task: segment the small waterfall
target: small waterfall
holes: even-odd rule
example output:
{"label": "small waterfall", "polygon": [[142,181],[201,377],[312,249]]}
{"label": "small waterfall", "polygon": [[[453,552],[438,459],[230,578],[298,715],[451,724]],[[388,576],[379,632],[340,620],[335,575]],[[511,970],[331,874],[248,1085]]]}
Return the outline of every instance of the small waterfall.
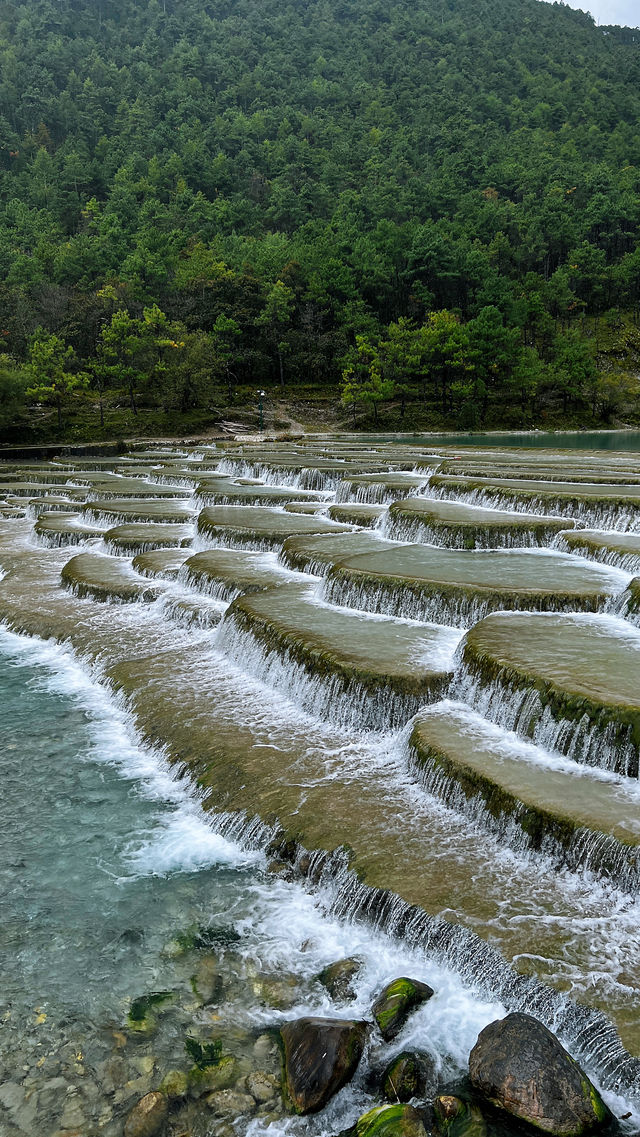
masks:
{"label": "small waterfall", "polygon": [[[243,627],[239,612],[229,611],[222,622],[215,645],[235,663],[255,678],[282,693],[304,712],[344,729],[383,731],[398,730],[430,700],[428,695],[419,696],[398,692],[384,683],[368,686],[354,678],[336,670],[320,673],[316,660],[315,666],[293,645],[283,643],[275,633],[270,641]],[[441,698],[441,688],[432,692],[432,699]]]}
{"label": "small waterfall", "polygon": [[617,616],[626,620],[635,626],[640,627],[640,606],[637,594],[628,589],[619,595],[611,597],[607,605],[606,610],[609,614]]}
{"label": "small waterfall", "polygon": [[404,487],[402,490],[394,489],[382,483],[369,482],[364,484],[351,482],[347,480],[339,483],[336,494],[336,504],[389,504],[398,498],[407,496],[407,491]]}
{"label": "small waterfall", "polygon": [[188,548],[191,543],[190,539],[186,538],[178,543],[172,543],[155,540],[143,540],[122,545],[117,543],[118,538],[109,538],[105,533],[103,540],[105,551],[108,555],[132,558],[155,550],[178,548]]}
{"label": "small waterfall", "polygon": [[532,513],[566,517],[578,521],[583,528],[614,530],[620,532],[640,532],[640,499],[637,508],[624,504],[590,502],[586,499],[569,500],[565,498],[539,497],[533,494],[525,500],[515,496],[517,492],[497,489],[454,489],[453,487],[429,484],[429,495],[440,500],[457,501],[488,508],[528,514]]}
{"label": "small waterfall", "polygon": [[250,531],[232,530],[224,530],[221,526],[216,536],[206,528],[199,529],[197,541],[193,545],[194,552],[218,548],[224,549],[269,552],[279,549],[286,537],[286,533],[271,536],[254,534]]}
{"label": "small waterfall", "polygon": [[569,543],[563,535],[557,534],[550,545],[559,551],[568,553],[634,574],[640,573],[640,553],[621,552],[611,548],[601,547],[594,545]]}
{"label": "small waterfall", "polygon": [[585,713],[570,718],[555,714],[550,702],[534,687],[522,687],[510,681],[504,671],[489,682],[464,666],[457,674],[451,687],[451,697],[466,703],[478,713],[497,725],[528,739],[546,750],[558,753],[580,763],[632,778],[639,777],[639,751],[632,725],[612,722],[597,723]]}
{"label": "small waterfall", "polygon": [[468,628],[493,611],[519,610],[553,612],[580,611],[597,611],[602,605],[601,599],[592,596],[574,597],[569,601],[552,593],[541,596],[526,596],[493,594],[489,596],[478,595],[471,590],[448,591],[446,584],[440,588],[436,583],[432,590],[421,586],[419,582],[376,579],[352,574],[332,565],[323,585],[323,598],[330,604],[359,610],[463,628]]}
{"label": "small waterfall", "polygon": [[500,791],[493,794],[488,786],[473,785],[466,793],[460,779],[449,773],[439,761],[432,761],[409,744],[407,748],[406,761],[412,777],[430,794],[440,800],[454,812],[463,814],[496,837],[500,844],[509,846],[519,853],[535,852],[545,858],[553,868],[566,867],[575,872],[590,872],[610,880],[616,887],[636,895],[640,884],[640,866],[637,849],[620,843],[613,836],[581,827],[568,834],[565,826],[550,816],[534,813],[523,803],[517,803],[509,813]]}
{"label": "small waterfall", "polygon": [[179,592],[175,593],[167,592],[157,601],[163,616],[184,627],[207,629],[216,628],[220,623],[224,613],[224,605],[205,600],[200,604],[194,603],[193,598],[184,595]]}
{"label": "small waterfall", "polygon": [[531,548],[548,545],[553,531],[536,534],[533,530],[484,527],[479,522],[477,527],[456,527],[454,523],[446,527],[433,527],[427,522],[419,518],[387,511],[380,520],[379,530],[383,537],[405,543],[419,543],[453,549],[474,549],[483,550],[513,548]]}
{"label": "small waterfall", "polygon": [[640,1102],[640,1058],[633,1056],[625,1049],[613,1024],[601,1011],[573,1002],[567,994],[552,989],[533,977],[518,974],[498,951],[469,928],[430,914],[419,906],[411,905],[392,892],[367,885],[350,869],[348,851],[343,848],[330,852],[319,850],[309,852],[281,832],[264,834],[260,822],[230,813],[218,817],[222,834],[242,843],[245,839],[251,848],[262,845],[264,837],[268,840],[267,853],[290,861],[298,877],[318,895],[319,901],[326,913],[348,923],[364,923],[455,971],[469,988],[480,997],[500,1001],[509,1012],[521,1011],[536,1017],[561,1038],[576,1060],[593,1072],[605,1089],[617,1093],[634,1102]]}
{"label": "small waterfall", "polygon": [[298,469],[273,465],[265,462],[226,458],[219,463],[218,472],[222,474],[228,474],[237,478],[257,478],[263,480],[266,484],[294,489],[320,491],[334,491],[342,478],[338,472],[306,467]]}
{"label": "small waterfall", "polygon": [[218,580],[199,572],[187,563],[178,570],[177,581],[186,587],[194,589],[211,599],[229,603],[238,596],[247,591],[246,587],[242,588],[230,581]]}
{"label": "small waterfall", "polygon": [[87,540],[90,535],[79,531],[68,530],[62,531],[42,531],[35,527],[33,537],[36,543],[42,547],[54,549],[77,545],[82,543]]}

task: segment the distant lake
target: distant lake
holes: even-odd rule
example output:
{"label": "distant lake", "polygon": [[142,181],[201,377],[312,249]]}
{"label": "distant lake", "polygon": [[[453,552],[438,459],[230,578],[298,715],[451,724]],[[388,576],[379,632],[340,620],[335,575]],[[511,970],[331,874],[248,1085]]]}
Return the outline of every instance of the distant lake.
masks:
{"label": "distant lake", "polygon": [[640,430],[623,431],[561,432],[442,434],[427,434],[419,435],[397,434],[393,435],[373,434],[366,436],[371,441],[430,446],[463,447],[538,448],[552,449],[617,451],[640,452]]}

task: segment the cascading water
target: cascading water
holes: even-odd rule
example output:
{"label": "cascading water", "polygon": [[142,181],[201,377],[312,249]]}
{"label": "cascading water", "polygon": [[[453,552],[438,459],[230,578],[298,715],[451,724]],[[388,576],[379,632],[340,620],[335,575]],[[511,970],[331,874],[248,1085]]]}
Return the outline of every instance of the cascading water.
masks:
{"label": "cascading water", "polygon": [[[406,857],[414,857],[418,836],[442,825],[442,834],[458,832],[461,864],[466,855],[476,857],[473,876],[481,893],[487,885],[481,865],[484,855],[488,873],[504,873],[495,889],[507,905],[507,892],[515,890],[519,904],[527,894],[526,882],[544,869],[550,876],[549,891],[513,918],[512,929],[542,913],[539,936],[534,930],[527,940],[539,942],[540,958],[531,957],[530,966],[554,983],[571,986],[591,1000],[587,958],[607,959],[613,932],[597,913],[614,904],[630,955],[637,925],[632,900],[614,888],[615,901],[599,900],[597,875],[606,864],[615,884],[637,889],[637,878],[623,876],[629,867],[615,861],[616,849],[577,831],[573,845],[560,847],[552,839],[533,849],[518,824],[498,823],[485,811],[456,796],[455,787],[418,769],[405,738],[388,734],[379,752],[349,730],[398,731],[425,701],[386,690],[382,697],[351,683],[347,689],[335,676],[323,678],[304,671],[295,655],[259,642],[228,613],[217,631],[212,631],[228,601],[241,590],[228,583],[196,579],[185,566],[150,608],[147,600],[131,607],[145,634],[126,636],[125,612],[107,605],[102,618],[93,599],[82,601],[82,620],[99,635],[111,625],[122,630],[122,649],[145,676],[145,660],[149,660],[149,683],[157,683],[163,668],[173,673],[186,701],[202,663],[203,645],[210,644],[219,670],[200,682],[201,702],[209,697],[214,706],[228,698],[216,676],[225,674],[226,690],[238,689],[236,716],[247,721],[245,737],[229,749],[223,726],[210,732],[230,771],[245,748],[273,748],[300,784],[299,820],[309,825],[304,800],[322,778],[335,784],[336,799],[347,794],[349,782],[361,789],[352,800],[360,802],[380,762],[379,780],[395,842],[406,837]],[[372,996],[383,980],[405,971],[440,987],[433,1014],[416,1020],[413,1045],[432,1048],[439,1067],[454,1076],[465,1069],[468,1052],[481,1026],[507,1008],[532,1012],[558,1032],[577,1058],[614,1094],[621,1092],[625,1103],[640,1098],[639,1062],[625,1051],[612,1024],[594,1007],[581,1006],[532,976],[521,975],[461,921],[487,928],[492,937],[505,920],[480,906],[475,910],[467,892],[451,923],[390,893],[369,887],[352,870],[343,856],[320,851],[309,856],[299,849],[292,869],[296,879],[266,882],[251,855],[273,840],[274,832],[250,812],[232,810],[213,819],[217,843],[212,860],[231,848],[221,870],[216,867],[213,894],[208,869],[188,860],[193,841],[191,826],[176,822],[167,845],[174,859],[164,860],[154,839],[132,844],[128,861],[150,889],[154,880],[168,914],[161,936],[143,929],[143,940],[154,948],[142,964],[142,950],[132,953],[154,987],[165,984],[167,959],[160,963],[162,942],[183,919],[184,881],[189,874],[190,917],[232,913],[234,926],[248,941],[228,965],[242,972],[245,992],[243,1005],[231,1001],[237,1019],[255,1026],[301,1013],[337,1013],[311,981],[324,964],[355,951],[365,955],[367,963],[352,1011],[368,1015]],[[487,691],[469,686],[463,692],[464,677],[459,675],[454,693],[506,727],[530,734],[534,718],[533,741],[582,763],[628,776],[638,773],[630,738],[589,735],[590,723],[548,722],[549,710],[532,705],[513,711],[504,688],[482,703]],[[402,590],[398,596],[331,575],[325,585],[324,600],[350,608],[466,627],[487,613],[487,603],[474,598],[444,603]],[[223,458],[218,472],[264,478],[267,484],[326,490],[337,483],[335,475],[305,467],[299,471],[277,469],[267,460]],[[263,968],[267,959],[273,970],[296,970],[302,994],[283,1012],[257,1004],[252,991],[260,986],[245,961],[257,958]],[[351,1123],[371,1102],[361,1081],[342,1093],[310,1130],[314,1133],[333,1133]],[[268,549],[271,560],[281,541],[234,534],[229,530],[210,537],[200,533],[191,550],[217,548]],[[277,721],[293,713],[291,707],[303,708],[309,720],[294,730],[309,737],[302,765],[297,768],[286,742],[287,730]],[[338,724],[345,737],[335,736],[322,773],[315,761],[316,734],[322,721]],[[425,871],[452,873],[452,845],[434,838]],[[566,954],[576,958],[563,978],[565,948],[544,940],[548,912],[567,929]],[[616,966],[607,962],[593,986],[601,992],[595,1001],[607,1004],[607,992],[619,988]],[[169,1057],[171,1012],[166,1012],[158,1043],[162,1057]],[[274,1121],[274,1132],[309,1133],[307,1122]],[[147,730],[157,716],[162,731],[172,718],[160,703],[145,719]],[[240,1124],[240,1130],[258,1133],[262,1124],[253,1114]],[[71,609],[60,608],[60,636],[70,629]],[[263,799],[271,813],[279,801],[276,786]],[[178,476],[165,484],[189,490],[194,482]],[[131,829],[136,835],[146,822],[137,811]],[[611,1004],[624,1021],[622,996],[616,995]],[[127,1103],[120,1101],[113,1115],[119,1126]],[[183,501],[166,503],[194,507],[195,498],[185,492]],[[149,878],[149,868],[160,866],[167,876]],[[403,810],[403,824],[395,827],[394,808]],[[53,599],[53,609],[63,602],[50,592],[43,608]],[[6,579],[17,580],[19,557]],[[179,671],[177,652],[184,651],[184,673]],[[130,705],[141,715],[133,688]],[[72,1044],[79,1047],[82,1031],[75,1031]],[[544,735],[552,726],[565,734]],[[611,1098],[618,1114],[627,1109]],[[183,713],[178,695],[174,715]],[[564,903],[572,917],[558,914]],[[139,1057],[152,1053],[148,1048],[135,1051]],[[25,1105],[9,1097],[14,1110]],[[63,558],[64,550],[51,549],[51,554]],[[105,664],[114,660],[105,646]],[[391,856],[403,856],[397,843]],[[25,591],[26,604],[37,593]],[[177,745],[175,757],[187,762]],[[0,547],[0,561],[7,553],[7,546]],[[132,518],[123,514],[118,520],[125,524]],[[349,828],[343,829],[343,840],[349,841]],[[129,998],[140,992],[131,984]],[[73,1101],[87,1112],[88,1103]],[[290,929],[286,941],[279,929]],[[173,893],[177,872],[180,887]],[[123,1001],[117,1010],[122,1023]],[[505,498],[506,508],[518,508]],[[319,560],[318,572],[327,571]],[[109,516],[108,528],[117,523]]]}
{"label": "cascading water", "polygon": [[513,495],[490,489],[479,489],[459,490],[445,486],[429,484],[429,496],[441,500],[457,501],[488,508],[522,513],[546,514],[574,519],[584,527],[622,532],[640,532],[640,511],[622,505],[589,503],[586,499],[575,502],[552,498],[531,496],[525,502]]}
{"label": "cascading water", "polygon": [[514,731],[548,751],[555,752],[585,765],[596,767],[631,778],[637,778],[639,767],[638,745],[632,726],[610,722],[603,726],[586,713],[574,718],[564,718],[555,713],[536,688],[510,684],[507,676],[497,676],[492,682],[461,667],[458,671],[450,689],[451,697],[466,703],[484,717],[507,730]]}

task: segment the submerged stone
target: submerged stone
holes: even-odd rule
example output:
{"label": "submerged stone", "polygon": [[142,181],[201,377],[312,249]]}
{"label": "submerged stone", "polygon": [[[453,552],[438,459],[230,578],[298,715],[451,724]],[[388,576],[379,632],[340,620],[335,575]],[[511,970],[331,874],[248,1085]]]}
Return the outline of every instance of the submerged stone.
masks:
{"label": "submerged stone", "polygon": [[170,1100],[179,1100],[187,1097],[188,1087],[188,1076],[186,1072],[178,1070],[171,1070],[166,1073],[161,1082],[158,1091],[166,1096]]}
{"label": "submerged stone", "polygon": [[364,1021],[326,1019],[309,1017],[286,1023],[279,1029],[283,1047],[285,1091],[294,1111],[300,1115],[319,1111],[353,1076],[361,1058],[367,1034],[367,1025]]}
{"label": "submerged stone", "polygon": [[132,1001],[127,1017],[127,1026],[134,1033],[146,1035],[153,1033],[157,1024],[157,1012],[163,1007],[173,1002],[175,997],[173,992],[169,991],[149,992],[137,998]]}
{"label": "submerged stone", "polygon": [[532,1016],[514,1012],[504,1019],[491,1023],[481,1032],[471,1053],[469,1062],[470,1078],[475,1089],[494,1105],[537,1129],[558,1137],[579,1137],[602,1127],[611,1120],[611,1113],[586,1075],[551,1032]]}
{"label": "submerged stone", "polygon": [[124,1128],[124,1137],[156,1137],[161,1131],[168,1114],[168,1098],[157,1090],[146,1095],[136,1104],[127,1117]]}
{"label": "submerged stone", "polygon": [[487,1125],[478,1107],[452,1095],[441,1095],[434,1100],[434,1109],[437,1131],[445,1137],[486,1137],[487,1131]]}
{"label": "submerged stone", "polygon": [[433,989],[425,983],[405,977],[399,977],[386,986],[373,1004],[372,1012],[377,1025],[385,1041],[391,1041],[400,1033],[410,1014],[434,995]]}
{"label": "submerged stone", "polygon": [[204,1066],[194,1065],[189,1071],[187,1076],[189,1097],[196,1099],[210,1093],[228,1089],[233,1086],[238,1076],[238,1061],[232,1056],[223,1056],[217,1064]]}

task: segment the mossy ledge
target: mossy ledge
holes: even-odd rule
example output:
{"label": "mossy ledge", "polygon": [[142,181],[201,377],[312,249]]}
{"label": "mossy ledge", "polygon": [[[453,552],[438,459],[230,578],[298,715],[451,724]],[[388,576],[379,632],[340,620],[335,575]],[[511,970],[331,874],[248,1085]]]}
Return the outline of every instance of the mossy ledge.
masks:
{"label": "mossy ledge", "polygon": [[139,601],[154,601],[160,594],[160,589],[133,578],[128,565],[122,558],[114,558],[94,553],[81,553],[71,559],[61,570],[61,583],[80,598],[91,598],[101,601],[113,601],[124,603]]}
{"label": "mossy ledge", "polygon": [[405,577],[388,575],[382,576],[352,567],[337,564],[330,567],[324,586],[324,599],[333,604],[373,612],[426,621],[435,621],[466,629],[492,612],[524,610],[537,612],[600,611],[608,599],[604,594],[582,593],[574,591],[537,593],[533,590],[507,592],[498,585],[495,589],[479,586],[415,580]]}
{"label": "mossy ledge", "polygon": [[452,673],[444,671],[425,674],[388,675],[349,661],[303,632],[297,633],[279,628],[251,608],[251,596],[236,597],[225,615],[221,635],[225,652],[245,667],[250,667],[253,656],[255,673],[260,677],[266,676],[276,681],[279,689],[288,690],[293,698],[303,698],[304,708],[341,725],[378,730],[399,729],[426,703],[441,698],[452,678]]}
{"label": "mossy ledge", "polygon": [[544,518],[521,515],[508,521],[491,521],[486,519],[453,521],[439,518],[436,511],[430,511],[427,507],[422,512],[410,502],[392,503],[384,520],[382,531],[385,537],[405,543],[419,542],[455,549],[488,549],[545,547],[551,545],[561,530],[567,528],[567,521],[563,518]]}
{"label": "mossy ledge", "polygon": [[559,775],[551,771],[541,777],[553,778],[562,784],[566,781],[566,806],[555,809],[541,804],[522,778],[522,796],[518,796],[507,780],[521,766],[525,771],[527,763],[518,759],[504,762],[507,771],[504,782],[500,781],[501,761],[494,762],[493,777],[490,768],[490,742],[486,751],[476,748],[468,762],[459,756],[453,735],[453,744],[446,747],[430,737],[430,721],[418,718],[413,727],[409,742],[409,758],[411,769],[428,791],[454,810],[467,813],[503,842],[541,854],[553,860],[557,867],[565,866],[574,871],[590,871],[602,876],[623,890],[635,894],[640,884],[640,844],[630,836],[628,841],[602,829],[586,826],[576,816],[572,816],[571,775]]}
{"label": "mossy ledge", "polygon": [[[572,723],[578,728],[586,718],[594,729],[607,738],[607,749],[613,752],[613,768],[615,772],[635,778],[639,776],[640,730],[640,692],[638,708],[605,701],[581,692],[573,692],[534,672],[506,665],[487,651],[477,642],[478,628],[474,627],[466,635],[460,647],[460,661],[464,674],[487,688],[494,684],[499,685],[503,695],[518,693],[527,698],[528,717],[526,723],[519,722],[517,729],[527,737],[534,738],[537,724],[546,710],[558,723]],[[573,739],[570,730],[558,731],[556,746],[563,754],[570,751]],[[534,690],[538,697],[534,702],[530,697]]]}

